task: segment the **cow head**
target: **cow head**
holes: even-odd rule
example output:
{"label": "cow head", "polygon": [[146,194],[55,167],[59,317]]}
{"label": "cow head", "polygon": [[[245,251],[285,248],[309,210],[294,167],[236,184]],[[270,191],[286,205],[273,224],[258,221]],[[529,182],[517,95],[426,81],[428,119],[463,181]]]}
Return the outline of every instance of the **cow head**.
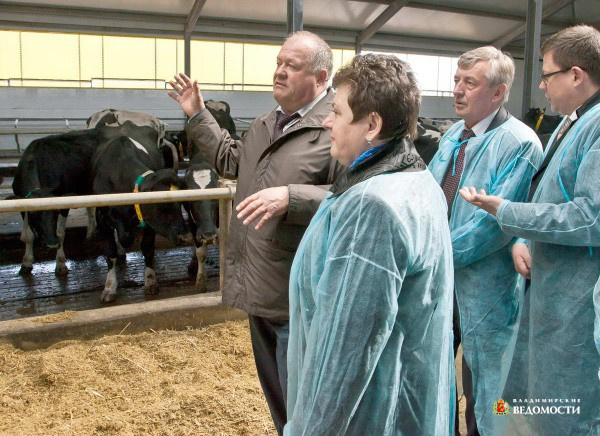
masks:
{"label": "cow head", "polygon": [[130,248],[133,243],[135,238],[135,234],[138,223],[137,217],[133,206],[113,206],[109,207],[102,207],[96,208],[96,217],[97,225],[101,232],[107,234],[111,234],[114,232],[119,243],[124,248]]}
{"label": "cow head", "polygon": [[[214,200],[199,201],[183,203],[186,210],[191,221],[190,226],[195,232],[196,241],[200,243],[215,243],[217,235],[216,219],[218,207],[218,202]],[[195,163],[192,161],[184,177],[185,189],[201,189],[216,188],[218,185],[218,178],[216,173],[207,162]]]}
{"label": "cow head", "polygon": [[[169,203],[141,204],[140,207],[144,221],[148,225],[159,234],[169,239],[173,244],[177,245],[188,244],[192,242],[192,237],[186,227],[182,214],[181,207],[178,203],[168,202]],[[163,169],[147,175],[139,187],[139,192],[168,191],[174,188],[179,189],[183,188],[184,184],[181,178],[176,175],[175,171],[171,170]]]}

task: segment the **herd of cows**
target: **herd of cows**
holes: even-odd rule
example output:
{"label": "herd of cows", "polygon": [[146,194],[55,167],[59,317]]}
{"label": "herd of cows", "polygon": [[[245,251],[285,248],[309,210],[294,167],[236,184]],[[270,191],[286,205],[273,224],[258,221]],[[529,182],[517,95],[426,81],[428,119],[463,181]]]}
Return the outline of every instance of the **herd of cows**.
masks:
{"label": "herd of cows", "polygon": [[[216,172],[197,152],[198,144],[188,143],[185,132],[167,132],[162,121],[147,114],[121,110],[108,109],[93,114],[87,121],[85,129],[33,140],[20,159],[13,183],[14,198],[46,198],[59,196],[160,191],[178,189],[203,189],[217,187],[219,182]],[[176,245],[194,245],[193,257],[188,269],[196,275],[196,286],[200,292],[206,289],[206,269],[207,245],[217,243],[217,202],[209,200],[183,203],[166,203],[103,207],[88,210],[88,239],[97,231],[103,242],[108,271],[101,302],[110,302],[116,300],[118,287],[116,271],[117,262],[124,260],[126,250],[132,246],[137,234],[141,232],[141,248],[145,263],[145,292],[151,294],[158,292],[155,270],[154,247],[157,233]],[[21,239],[25,244],[25,252],[19,274],[32,274],[34,258],[33,246],[36,239],[48,247],[56,250],[56,275],[68,274],[63,246],[68,210],[24,212]],[[415,146],[427,164],[437,150],[439,141],[445,129],[430,120],[420,118]],[[227,104],[208,100],[207,106],[221,127],[236,136],[235,126]],[[529,125],[539,131],[544,114],[530,113]],[[190,161],[183,176],[178,176],[178,166],[186,158]],[[548,123],[554,121],[547,117],[543,128],[544,132],[549,129]],[[186,211],[186,221],[182,209]]]}
{"label": "herd of cows", "polygon": [[[46,198],[59,196],[162,191],[176,189],[202,189],[218,187],[218,178],[211,166],[196,153],[188,154],[194,148],[181,141],[181,134],[168,136],[163,122],[152,116],[129,111],[105,110],[92,115],[87,122],[87,129],[49,136],[32,141],[20,159],[13,183],[14,198]],[[125,250],[132,246],[139,228],[141,235],[141,248],[145,263],[145,292],[152,294],[158,291],[154,266],[154,246],[157,233],[177,245],[196,244],[191,269],[198,265],[196,286],[202,291],[206,286],[206,271],[204,264],[207,254],[207,244],[215,243],[217,236],[217,201],[199,201],[182,203],[166,203],[103,207],[89,211],[88,239],[96,230],[104,242],[108,273],[100,301],[109,302],[116,300],[118,287],[116,272],[117,261],[124,258]],[[26,247],[19,274],[23,275],[32,273],[34,259],[33,250],[35,238],[56,251],[56,275],[68,274],[63,246],[68,210],[23,213],[23,227],[21,238]],[[189,155],[189,165],[182,178],[177,173],[176,168],[183,155]],[[217,119],[231,118],[221,104],[218,109],[211,109]],[[182,206],[186,210],[188,219],[184,220]]]}

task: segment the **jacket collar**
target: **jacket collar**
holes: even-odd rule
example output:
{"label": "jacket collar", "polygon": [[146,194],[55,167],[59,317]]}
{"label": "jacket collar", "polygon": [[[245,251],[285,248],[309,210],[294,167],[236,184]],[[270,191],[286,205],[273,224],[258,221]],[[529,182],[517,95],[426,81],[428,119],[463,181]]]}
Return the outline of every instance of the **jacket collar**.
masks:
{"label": "jacket collar", "polygon": [[[327,94],[316,103],[300,120],[285,131],[280,137],[278,141],[290,133],[303,128],[321,128],[323,120],[325,119],[331,110],[331,106],[334,95],[334,90],[330,87],[327,91]],[[273,109],[272,111],[259,117],[259,118],[265,125],[270,135],[271,141],[276,120],[276,109]]]}
{"label": "jacket collar", "polygon": [[576,110],[576,111],[578,118],[579,118],[584,115],[587,111],[593,107],[598,104],[600,104],[600,90],[599,90]]}
{"label": "jacket collar", "polygon": [[381,174],[398,172],[403,171],[418,171],[426,169],[426,165],[416,151],[412,142],[405,137],[393,140],[379,152],[371,156],[345,172],[336,180],[330,190],[334,196],[340,195],[355,185],[370,178]]}
{"label": "jacket collar", "polygon": [[497,128],[498,127],[508,120],[511,116],[509,112],[508,112],[502,105],[486,130],[485,134],[486,133]]}

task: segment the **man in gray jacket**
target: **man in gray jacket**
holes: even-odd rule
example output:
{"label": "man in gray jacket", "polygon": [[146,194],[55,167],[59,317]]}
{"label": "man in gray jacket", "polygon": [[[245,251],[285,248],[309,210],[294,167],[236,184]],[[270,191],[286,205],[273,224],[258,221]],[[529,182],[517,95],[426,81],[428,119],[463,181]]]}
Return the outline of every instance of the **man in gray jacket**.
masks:
{"label": "man in gray jacket", "polygon": [[221,129],[205,107],[198,85],[183,74],[176,76],[169,95],[178,102],[190,118],[186,130],[203,155],[224,178],[238,178],[234,206],[239,215],[231,219],[223,295],[223,303],[246,311],[249,315],[251,337],[259,378],[277,430],[281,434],[286,421],[287,349],[289,315],[288,286],[291,263],[305,229],[326,193],[327,186],[333,183],[342,168],[330,157],[330,135],[321,125],[330,110],[334,92],[326,86],[332,70],[332,51],[325,41],[313,33],[302,31],[293,34],[286,39],[277,57],[277,64],[273,79],[273,95],[280,107],[256,118],[242,140],[233,140],[226,131]]}

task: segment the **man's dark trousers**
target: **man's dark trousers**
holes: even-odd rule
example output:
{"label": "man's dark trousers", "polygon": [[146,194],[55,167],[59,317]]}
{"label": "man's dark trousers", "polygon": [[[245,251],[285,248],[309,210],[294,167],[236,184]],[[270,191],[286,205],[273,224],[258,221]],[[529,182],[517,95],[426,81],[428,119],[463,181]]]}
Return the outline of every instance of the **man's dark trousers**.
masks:
{"label": "man's dark trousers", "polygon": [[[465,360],[463,350],[462,365],[462,381],[463,393],[465,397],[466,403],[465,417],[468,436],[479,436],[474,411],[474,401],[472,375],[470,369]],[[455,296],[454,301],[453,323],[454,337],[454,356],[456,357],[458,348],[461,342],[459,312]],[[458,400],[458,395],[456,395],[455,424],[455,434],[459,436],[459,415],[458,411],[459,407]]]}
{"label": "man's dark trousers", "polygon": [[289,322],[277,322],[259,316],[248,315],[250,327],[251,340],[259,379],[277,431],[279,435],[283,435],[283,428],[287,421],[286,409],[287,393],[287,349],[289,334]]}

